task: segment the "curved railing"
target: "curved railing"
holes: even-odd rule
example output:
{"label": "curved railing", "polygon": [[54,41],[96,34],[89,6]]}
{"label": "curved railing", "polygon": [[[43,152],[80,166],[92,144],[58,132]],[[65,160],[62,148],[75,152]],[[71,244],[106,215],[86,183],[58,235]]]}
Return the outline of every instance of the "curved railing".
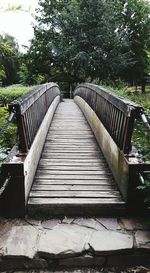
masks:
{"label": "curved railing", "polygon": [[26,95],[10,103],[9,108],[10,114],[16,115],[17,127],[18,131],[19,145],[15,145],[6,158],[2,165],[1,171],[0,184],[0,215],[7,217],[14,217],[25,216],[26,205],[36,170],[43,147],[47,133],[55,111],[60,101],[60,91],[58,85],[54,83],[48,83],[37,87]]}
{"label": "curved railing", "polygon": [[18,130],[19,142],[19,150],[23,153],[27,152],[31,145],[42,121],[49,107],[56,96],[60,95],[60,91],[58,85],[55,83],[48,83],[37,87],[26,95],[17,99],[10,103],[9,107],[9,111],[11,112],[15,112],[16,114],[17,126]]}
{"label": "curved railing", "polygon": [[91,84],[79,84],[75,90],[74,96],[79,96],[84,99],[87,103],[94,111],[105,127],[117,145],[124,153],[129,153],[131,149],[131,140],[134,124],[135,119],[139,117],[142,108],[132,102],[117,96],[109,91],[102,87]]}

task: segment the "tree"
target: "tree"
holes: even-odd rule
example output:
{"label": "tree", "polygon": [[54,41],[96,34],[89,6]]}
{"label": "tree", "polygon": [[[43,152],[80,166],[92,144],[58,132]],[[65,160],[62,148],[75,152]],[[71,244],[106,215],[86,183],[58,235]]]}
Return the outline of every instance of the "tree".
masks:
{"label": "tree", "polygon": [[50,76],[57,71],[60,71],[74,77],[83,80],[89,77],[92,79],[96,78],[103,79],[112,78],[113,80],[126,65],[130,54],[128,45],[121,40],[118,33],[116,31],[115,11],[112,5],[106,1],[100,0],[91,0],[87,1],[83,0],[78,1],[74,0],[66,1],[62,0],[58,1],[39,0],[40,10],[40,14],[37,18],[37,25],[35,28],[35,37],[32,42],[28,55],[28,59],[32,64],[29,69],[38,73],[45,73]]}
{"label": "tree", "polygon": [[[147,71],[148,61],[148,51],[150,48],[150,5],[148,1],[142,0],[114,0],[114,5],[116,9],[116,17],[118,21],[118,32],[122,38],[122,39],[126,40],[130,47],[132,54],[132,61],[130,66],[129,64],[123,72],[123,77],[130,82],[133,81],[137,84],[138,82],[142,82]],[[144,87],[143,90],[144,92]]]}
{"label": "tree", "polygon": [[18,73],[17,75],[19,68],[19,51],[17,41],[16,43],[15,38],[7,34],[4,35],[0,35],[0,81],[1,81],[3,85],[9,85],[17,82],[18,80]]}
{"label": "tree", "polygon": [[51,78],[55,73],[60,72],[83,81],[89,78],[92,80],[96,78],[100,80],[105,80],[109,79],[113,81],[119,77],[128,81],[141,81],[144,77],[147,66],[147,52],[149,48],[150,26],[149,6],[147,1],[141,0],[75,0],[59,0],[55,1],[41,0],[39,2],[40,7],[35,28],[35,35],[30,48],[26,57],[27,62],[27,66],[30,72],[30,75],[34,75],[34,79],[39,74],[43,76],[47,79]]}

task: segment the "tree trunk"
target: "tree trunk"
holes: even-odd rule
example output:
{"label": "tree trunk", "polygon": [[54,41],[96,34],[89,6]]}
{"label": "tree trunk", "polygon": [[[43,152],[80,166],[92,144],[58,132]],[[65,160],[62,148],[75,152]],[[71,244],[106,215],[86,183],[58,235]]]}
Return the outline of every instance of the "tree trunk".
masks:
{"label": "tree trunk", "polygon": [[145,93],[145,88],[146,82],[144,78],[143,77],[141,84],[141,92],[144,93]]}

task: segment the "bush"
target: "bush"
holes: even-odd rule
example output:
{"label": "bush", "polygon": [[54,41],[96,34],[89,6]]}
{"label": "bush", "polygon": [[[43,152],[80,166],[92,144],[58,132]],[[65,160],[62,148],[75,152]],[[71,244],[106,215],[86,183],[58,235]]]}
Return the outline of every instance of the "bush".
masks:
{"label": "bush", "polygon": [[5,87],[0,87],[0,101],[2,101],[5,105],[9,103],[15,99],[19,97],[24,95],[33,89],[33,86],[27,86],[17,85],[13,85],[8,87],[3,88]]}
{"label": "bush", "polygon": [[[0,135],[0,147],[6,148],[7,149],[13,147],[13,146],[16,142],[16,127],[15,123],[11,124],[10,124],[6,130]],[[0,107],[0,127],[1,129],[3,125],[7,122],[8,116],[9,116],[8,111],[6,107]]]}
{"label": "bush", "polygon": [[[13,85],[6,88],[4,88],[0,87],[0,101],[2,101],[5,106],[6,107],[0,107],[0,127],[1,129],[6,122],[7,122],[9,114],[8,111],[7,104],[21,96],[25,95],[28,92],[32,89],[33,89],[33,86],[27,87],[19,85]],[[10,148],[14,147],[13,146],[16,142],[16,137],[17,133],[16,130],[15,119],[14,122],[8,126],[8,127],[0,136],[0,147],[2,147],[6,149]]]}

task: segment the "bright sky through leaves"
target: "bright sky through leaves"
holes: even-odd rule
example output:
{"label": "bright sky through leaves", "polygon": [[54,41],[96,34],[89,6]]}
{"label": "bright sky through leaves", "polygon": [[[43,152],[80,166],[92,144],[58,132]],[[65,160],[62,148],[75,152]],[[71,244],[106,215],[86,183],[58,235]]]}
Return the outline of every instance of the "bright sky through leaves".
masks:
{"label": "bright sky through leaves", "polygon": [[[33,36],[33,28],[32,26],[34,22],[34,17],[33,19],[32,12],[34,15],[36,9],[38,5],[38,0],[0,0],[0,34],[4,33],[8,33],[16,38],[19,44],[21,51],[23,51],[23,49],[22,45],[29,45],[29,41]],[[9,5],[12,6],[21,5],[24,11],[20,10],[21,11],[6,11]],[[30,8],[30,12],[27,12],[29,9]]]}

